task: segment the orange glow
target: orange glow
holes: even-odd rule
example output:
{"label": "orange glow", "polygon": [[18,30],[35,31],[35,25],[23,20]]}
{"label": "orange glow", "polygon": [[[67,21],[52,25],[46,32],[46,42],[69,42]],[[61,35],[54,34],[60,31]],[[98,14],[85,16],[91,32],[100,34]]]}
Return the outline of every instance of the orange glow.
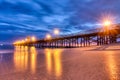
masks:
{"label": "orange glow", "polygon": [[21,44],[23,42],[21,41],[16,41],[12,44]]}
{"label": "orange glow", "polygon": [[62,74],[62,70],[61,57],[61,50],[57,49],[52,51],[55,53],[53,54],[54,58],[55,68],[55,73],[57,77],[61,76]]}
{"label": "orange glow", "polygon": [[26,37],[25,41],[27,42],[28,40]]}
{"label": "orange glow", "polygon": [[36,41],[36,37],[33,36],[31,39],[32,41]]}
{"label": "orange glow", "polygon": [[[29,49],[27,46],[20,46],[18,47],[19,46],[15,47],[14,56],[14,65],[17,71],[24,72],[26,70],[30,69],[31,73],[33,73],[33,75],[36,71],[36,66],[37,62],[36,64],[37,58],[37,52],[35,48],[36,47],[30,47],[30,50]],[[30,53],[28,52],[30,51]]]}
{"label": "orange glow", "polygon": [[31,59],[30,57],[31,61],[29,62],[31,62],[30,67],[31,65],[31,72],[34,74],[36,71],[36,63],[37,59],[36,61],[37,55],[37,53],[35,47],[31,47],[30,49],[31,55]]}
{"label": "orange glow", "polygon": [[114,54],[115,53],[111,51],[107,51],[109,52],[105,53],[107,57],[106,59],[107,63],[106,61],[108,67],[107,70],[108,68],[110,80],[117,80],[119,76],[120,75],[117,75],[118,70],[119,70],[116,64],[116,60]]}
{"label": "orange glow", "polygon": [[107,19],[105,21],[104,19],[103,25],[103,29],[106,34],[108,34],[110,29],[112,28],[112,21]]}
{"label": "orange glow", "polygon": [[24,43],[26,41],[23,40],[20,42]]}
{"label": "orange glow", "polygon": [[46,66],[49,74],[53,72],[55,72],[55,74],[58,78],[59,77],[62,75],[62,68],[61,55],[61,50],[60,49],[50,50],[52,49],[47,49],[45,50],[46,62]]}
{"label": "orange glow", "polygon": [[46,39],[51,39],[51,35],[49,34],[47,34],[46,37]]}
{"label": "orange glow", "polygon": [[107,12],[108,13],[103,13],[100,19],[99,18],[101,25],[102,26],[103,26],[104,31],[106,29],[110,29],[114,26],[111,26],[115,23],[116,19],[116,16],[112,14]]}
{"label": "orange glow", "polygon": [[46,62],[48,73],[51,73],[52,67],[52,52],[51,54],[52,51],[48,49],[45,49]]}
{"label": "orange glow", "polygon": [[105,20],[104,22],[104,26],[110,27],[109,26],[111,25],[111,21],[109,20]]}
{"label": "orange glow", "polygon": [[100,32],[104,32],[103,31],[106,33],[104,34],[109,33],[110,28],[111,30],[115,21],[115,17],[111,15],[108,13],[107,14],[103,14],[101,20],[100,18],[101,21],[100,22],[102,27]]}
{"label": "orange glow", "polygon": [[15,48],[14,59],[14,63],[16,70],[21,71],[25,71],[27,69],[28,63],[28,51],[25,50],[27,49],[23,46],[19,47],[17,47]]}
{"label": "orange glow", "polygon": [[59,34],[59,30],[58,29],[54,29],[54,34],[57,35]]}

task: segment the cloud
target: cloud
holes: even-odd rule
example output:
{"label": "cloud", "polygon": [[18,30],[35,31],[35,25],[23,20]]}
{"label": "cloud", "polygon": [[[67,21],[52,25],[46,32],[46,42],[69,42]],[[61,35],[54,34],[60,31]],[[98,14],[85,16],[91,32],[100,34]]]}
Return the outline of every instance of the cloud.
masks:
{"label": "cloud", "polygon": [[12,41],[17,38],[22,38],[27,36],[28,35],[35,35],[39,37],[39,38],[43,38],[47,33],[52,33],[52,30],[55,28],[59,28],[61,32],[62,35],[70,33],[74,33],[86,30],[93,28],[96,28],[100,26],[99,24],[99,20],[101,19],[102,14],[108,15],[105,13],[109,13],[112,14],[117,17],[116,20],[118,24],[120,15],[119,17],[120,11],[119,12],[120,5],[119,7],[120,1],[118,0],[76,0],[0,0],[0,35],[2,36],[0,40],[1,42],[6,40],[7,41],[8,39]]}

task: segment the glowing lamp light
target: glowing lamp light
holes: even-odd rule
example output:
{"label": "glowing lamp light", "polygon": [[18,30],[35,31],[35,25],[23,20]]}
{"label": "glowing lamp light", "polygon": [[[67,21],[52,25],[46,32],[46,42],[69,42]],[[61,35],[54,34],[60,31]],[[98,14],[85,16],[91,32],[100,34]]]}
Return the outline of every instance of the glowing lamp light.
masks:
{"label": "glowing lamp light", "polygon": [[34,37],[31,37],[32,42],[33,41],[36,41],[36,37],[32,36]]}
{"label": "glowing lamp light", "polygon": [[16,41],[12,44],[19,44],[23,43],[23,40],[19,41]]}
{"label": "glowing lamp light", "polygon": [[25,41],[27,42],[28,40],[26,37]]}
{"label": "glowing lamp light", "polygon": [[46,39],[51,39],[51,35],[49,34],[47,34],[46,37]]}
{"label": "glowing lamp light", "polygon": [[107,20],[105,21],[104,22],[104,26],[110,26],[111,25],[111,21]]}
{"label": "glowing lamp light", "polygon": [[20,41],[15,42],[18,44],[20,44]]}
{"label": "glowing lamp light", "polygon": [[58,35],[59,34],[59,30],[57,29],[55,29],[54,32],[55,35]]}
{"label": "glowing lamp light", "polygon": [[20,42],[24,43],[26,41],[23,40]]}
{"label": "glowing lamp light", "polygon": [[17,44],[16,40],[14,43],[13,41],[13,44]]}

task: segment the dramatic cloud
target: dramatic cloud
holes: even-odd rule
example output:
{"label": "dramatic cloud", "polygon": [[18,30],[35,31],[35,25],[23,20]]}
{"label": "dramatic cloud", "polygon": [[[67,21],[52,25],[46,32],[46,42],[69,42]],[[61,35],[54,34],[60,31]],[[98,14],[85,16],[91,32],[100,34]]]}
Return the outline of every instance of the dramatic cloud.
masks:
{"label": "dramatic cloud", "polygon": [[82,31],[99,27],[99,22],[101,18],[104,15],[110,14],[115,16],[116,18],[117,23],[119,23],[119,16],[120,12],[119,10],[120,8],[119,3],[120,5],[120,0],[78,0],[0,0],[0,42],[6,42],[10,41],[11,42],[18,38],[20,39],[25,37],[28,35],[35,35],[39,38],[43,38],[44,37],[46,33],[52,33],[52,30],[55,28],[59,28],[61,32],[62,36],[64,34],[74,33]]}

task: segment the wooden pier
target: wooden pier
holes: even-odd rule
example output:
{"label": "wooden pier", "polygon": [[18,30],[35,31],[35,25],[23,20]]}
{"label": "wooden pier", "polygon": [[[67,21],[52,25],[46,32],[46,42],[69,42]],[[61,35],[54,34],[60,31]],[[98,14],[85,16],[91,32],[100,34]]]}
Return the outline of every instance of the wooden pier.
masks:
{"label": "wooden pier", "polygon": [[120,32],[120,25],[117,25],[112,29],[107,30],[103,31],[105,30],[99,31],[101,30],[97,31],[92,31],[82,34],[81,33],[79,34],[70,35],[57,37],[56,38],[46,39],[42,39],[34,41],[30,41],[22,43],[16,43],[13,45],[18,46],[34,46],[38,48],[69,48],[82,47],[91,46],[93,43],[99,46],[100,45],[108,44],[117,43],[117,39],[119,38]]}

